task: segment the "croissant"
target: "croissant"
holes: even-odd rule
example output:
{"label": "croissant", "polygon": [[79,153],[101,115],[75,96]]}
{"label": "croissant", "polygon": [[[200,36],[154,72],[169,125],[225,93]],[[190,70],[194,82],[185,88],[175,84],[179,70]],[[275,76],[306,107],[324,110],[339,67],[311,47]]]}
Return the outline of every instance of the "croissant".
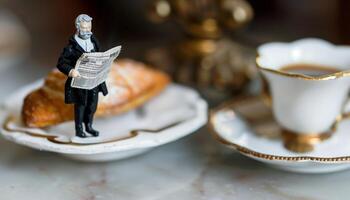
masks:
{"label": "croissant", "polygon": [[[106,82],[109,93],[107,96],[100,95],[100,98],[95,116],[99,117],[119,114],[135,108],[143,104],[148,100],[154,97],[164,89],[170,81],[169,76],[162,72],[154,69],[148,68],[145,64],[127,59],[121,59],[111,65],[111,69]],[[22,119],[25,125],[29,127],[45,127],[54,125],[74,119],[73,104],[64,104],[64,85],[67,77],[57,70],[53,70],[46,78],[42,87],[31,92],[25,97],[22,108]]]}

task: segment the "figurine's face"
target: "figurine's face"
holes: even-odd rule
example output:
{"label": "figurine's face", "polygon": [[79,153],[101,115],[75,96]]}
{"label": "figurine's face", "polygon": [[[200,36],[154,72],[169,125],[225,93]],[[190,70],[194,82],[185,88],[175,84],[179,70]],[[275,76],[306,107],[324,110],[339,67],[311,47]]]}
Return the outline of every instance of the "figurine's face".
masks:
{"label": "figurine's face", "polygon": [[90,20],[90,22],[86,22],[82,21],[81,23],[80,21],[80,25],[78,31],[80,39],[81,38],[85,40],[90,38],[92,34],[91,29],[92,31],[92,24]]}

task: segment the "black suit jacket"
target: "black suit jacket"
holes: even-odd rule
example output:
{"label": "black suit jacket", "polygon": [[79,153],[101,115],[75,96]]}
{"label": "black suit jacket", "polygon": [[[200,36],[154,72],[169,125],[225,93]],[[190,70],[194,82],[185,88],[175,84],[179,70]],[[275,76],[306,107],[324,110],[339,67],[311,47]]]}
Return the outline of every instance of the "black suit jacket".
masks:
{"label": "black suit jacket", "polygon": [[[70,70],[74,69],[76,62],[83,53],[86,53],[77,42],[74,38],[74,34],[69,40],[68,44],[63,50],[58,60],[57,67],[61,72],[68,76]],[[71,87],[72,78],[69,76],[65,84],[65,103],[69,104],[73,103],[75,104],[86,105],[87,101],[87,96],[88,90],[75,88]],[[93,89],[97,89],[98,91],[103,93],[103,95],[107,95],[108,91],[105,82],[104,82]],[[99,44],[95,37],[92,34],[91,39],[94,46],[93,52],[99,52],[100,48]]]}

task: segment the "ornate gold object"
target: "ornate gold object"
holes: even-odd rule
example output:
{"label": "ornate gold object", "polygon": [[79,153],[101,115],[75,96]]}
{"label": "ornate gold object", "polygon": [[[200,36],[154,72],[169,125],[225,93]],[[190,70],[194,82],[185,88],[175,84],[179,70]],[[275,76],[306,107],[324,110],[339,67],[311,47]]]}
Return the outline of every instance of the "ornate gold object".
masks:
{"label": "ornate gold object", "polygon": [[[153,22],[158,23],[171,19],[175,21],[181,26],[185,33],[185,39],[177,44],[174,51],[170,53],[174,61],[174,70],[172,70],[174,79],[182,83],[195,84],[201,86],[215,86],[216,88],[234,90],[232,91],[242,90],[255,73],[253,65],[255,61],[248,63],[252,58],[247,58],[247,54],[254,56],[252,52],[247,53],[243,47],[224,36],[225,31],[235,30],[249,22],[253,17],[253,11],[250,5],[244,0],[153,0],[149,9],[148,15]],[[150,62],[156,63],[151,60]]]}

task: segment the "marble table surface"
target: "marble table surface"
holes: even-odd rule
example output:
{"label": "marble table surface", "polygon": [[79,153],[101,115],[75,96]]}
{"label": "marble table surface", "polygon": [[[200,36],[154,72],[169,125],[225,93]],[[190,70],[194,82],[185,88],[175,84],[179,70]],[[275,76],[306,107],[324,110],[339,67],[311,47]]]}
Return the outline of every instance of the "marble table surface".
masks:
{"label": "marble table surface", "polygon": [[[270,200],[279,199],[301,199],[305,200],[322,199],[350,199],[350,171],[318,175],[296,174],[276,170],[240,155],[218,144],[209,133],[205,126],[193,135],[155,149],[143,155],[119,161],[106,163],[87,163],[69,160],[56,154],[34,150],[0,139],[0,200],[13,200],[17,199],[36,200],[40,199],[63,200],[86,200],[109,199],[137,200],[141,199],[150,200],[176,200],[199,199],[208,200],[235,199],[266,199]],[[0,70],[0,95],[1,99],[15,89],[43,76],[48,72],[43,68],[27,66],[25,67],[13,67]]]}

